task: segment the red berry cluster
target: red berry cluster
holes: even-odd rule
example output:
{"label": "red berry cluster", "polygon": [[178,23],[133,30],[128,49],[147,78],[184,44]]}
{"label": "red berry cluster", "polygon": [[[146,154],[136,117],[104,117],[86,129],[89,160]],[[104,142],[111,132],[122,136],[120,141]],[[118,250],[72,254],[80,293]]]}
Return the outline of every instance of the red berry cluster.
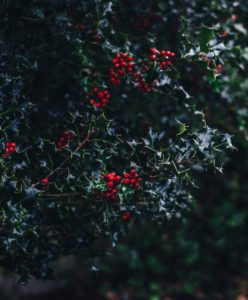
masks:
{"label": "red berry cluster", "polygon": [[41,183],[45,184],[45,185],[49,184],[49,179],[47,178],[43,178],[42,180],[41,178]]}
{"label": "red berry cluster", "polygon": [[127,185],[131,186],[135,189],[138,189],[140,185],[140,183],[142,180],[142,178],[138,177],[138,175],[135,169],[131,169],[129,173],[123,173],[123,183]]}
{"label": "red berry cluster", "polygon": [[[156,82],[156,80],[151,81],[153,82],[148,83],[146,74],[151,67],[151,61],[142,62],[140,69],[133,61],[133,56],[129,55],[125,52],[120,53],[115,55],[115,56],[112,60],[112,67],[110,67],[109,72],[110,81],[112,84],[119,85],[121,82],[121,78],[125,75],[130,75],[136,88],[140,90],[145,93],[150,93]],[[168,51],[163,50],[159,51],[155,48],[151,48],[150,51],[151,51],[150,60],[158,62],[161,70],[163,70],[172,66],[173,61],[175,54],[174,52],[167,50]]]}
{"label": "red berry cluster", "polygon": [[73,133],[69,133],[69,132],[65,130],[63,133],[63,135],[56,141],[54,143],[57,149],[60,149],[68,145],[69,141],[77,134]]}
{"label": "red berry cluster", "polygon": [[144,70],[143,66],[140,72],[133,72],[135,66],[133,60],[133,56],[129,55],[125,52],[123,52],[119,54],[116,54],[114,58],[112,60],[113,68],[112,66],[109,70],[110,82],[118,86],[121,82],[121,77],[122,77],[126,74],[128,74],[132,76],[134,82],[136,87],[142,91],[146,93],[152,92],[151,91],[152,86],[153,88],[153,84],[147,84],[143,75],[147,70],[148,69]]}
{"label": "red berry cluster", "polygon": [[138,73],[133,73],[132,75],[133,79],[136,84],[136,87],[140,90],[145,93],[150,93],[156,81],[154,80],[152,83],[148,84],[145,79],[143,75],[144,74]]}
{"label": "red berry cluster", "polygon": [[128,211],[127,210],[124,214],[123,213],[121,217],[122,221],[127,221],[131,219],[131,213]]}
{"label": "red berry cluster", "polygon": [[122,82],[121,81],[120,77],[124,76],[127,73],[131,74],[133,71],[134,64],[133,60],[133,56],[129,55],[125,52],[121,52],[121,53],[116,54],[114,58],[112,60],[112,65],[113,65],[109,70],[110,82],[116,85],[118,85]]}
{"label": "red berry cluster", "polygon": [[87,97],[91,98],[90,99],[90,104],[97,108],[103,107],[107,105],[109,101],[110,97],[110,92],[109,94],[108,90],[100,90],[99,88],[95,87],[94,87],[92,92],[91,93],[87,93]]}
{"label": "red berry cluster", "polygon": [[151,52],[150,59],[153,61],[159,61],[160,67],[163,70],[172,66],[173,60],[175,56],[175,53],[171,51],[167,50],[168,51],[163,50],[159,51],[155,48],[151,48],[150,51]]}
{"label": "red berry cluster", "polygon": [[106,183],[107,187],[107,191],[102,194],[104,196],[110,199],[111,200],[116,200],[118,195],[119,189],[121,183],[129,186],[134,189],[138,189],[142,180],[138,175],[135,169],[131,169],[129,173],[123,173],[123,177],[120,176],[113,172],[101,175],[101,179],[103,179]]}
{"label": "red berry cluster", "polygon": [[86,26],[84,24],[80,23],[76,24],[68,24],[68,27],[74,30],[80,31],[84,31],[86,28]]}
{"label": "red berry cluster", "polygon": [[106,173],[108,174],[101,175],[101,177],[106,183],[108,188],[105,194],[105,196],[111,200],[116,200],[117,196],[117,195],[119,191],[118,187],[121,181],[121,177],[114,172],[110,172],[112,173]]}
{"label": "red berry cluster", "polygon": [[10,154],[16,152],[16,143],[12,142],[7,142],[5,146],[5,153],[2,155],[6,158],[9,157]]}

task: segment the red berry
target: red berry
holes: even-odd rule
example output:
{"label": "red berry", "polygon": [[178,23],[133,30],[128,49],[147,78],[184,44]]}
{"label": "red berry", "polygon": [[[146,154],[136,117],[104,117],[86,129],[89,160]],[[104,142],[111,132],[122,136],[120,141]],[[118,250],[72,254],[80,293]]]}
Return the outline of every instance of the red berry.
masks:
{"label": "red berry", "polygon": [[49,179],[48,178],[44,178],[40,180],[42,181],[41,182],[46,185],[49,183]]}
{"label": "red berry", "polygon": [[128,210],[128,212],[126,212],[122,215],[121,219],[123,220],[121,221],[126,221],[130,219],[131,218],[131,214]]}
{"label": "red berry", "polygon": [[82,31],[85,30],[85,25],[84,24],[80,24],[78,25],[79,29],[80,30]]}
{"label": "red berry", "polygon": [[159,51],[155,48],[151,48],[150,51],[152,54],[157,54],[158,52]]}
{"label": "red berry", "polygon": [[125,178],[129,178],[131,176],[127,173],[124,173],[123,176]]}
{"label": "red berry", "polygon": [[95,40],[99,42],[103,40],[105,38],[101,35],[97,35],[93,38],[95,38]]}
{"label": "red berry", "polygon": [[166,63],[167,62],[163,61],[161,62],[160,63],[160,67],[162,68],[166,67]]}
{"label": "red berry", "polygon": [[122,67],[125,67],[126,66],[126,62],[124,61],[120,63]]}
{"label": "red berry", "polygon": [[61,148],[62,147],[62,143],[58,141],[56,141],[55,144],[57,148]]}
{"label": "red berry", "polygon": [[139,186],[139,183],[135,183],[134,186],[135,189],[139,188],[140,184]]}
{"label": "red berry", "polygon": [[102,92],[98,92],[98,94],[97,94],[99,98],[103,98],[104,97],[104,93]]}
{"label": "red berry", "polygon": [[115,175],[111,173],[107,175],[107,179],[110,181],[113,181],[115,177]]}
{"label": "red berry", "polygon": [[117,177],[116,175],[114,180],[117,182],[119,182],[121,179],[121,177],[117,175]]}
{"label": "red berry", "polygon": [[7,150],[11,153],[14,153],[15,151],[16,150],[12,147],[11,147]]}
{"label": "red berry", "polygon": [[68,135],[69,139],[71,139],[77,135],[74,133],[72,133]]}
{"label": "red berry", "polygon": [[108,99],[104,98],[101,100],[101,101],[104,106],[108,103]]}
{"label": "red berry", "polygon": [[113,187],[114,186],[114,182],[113,181],[109,181],[107,184],[108,187]]}

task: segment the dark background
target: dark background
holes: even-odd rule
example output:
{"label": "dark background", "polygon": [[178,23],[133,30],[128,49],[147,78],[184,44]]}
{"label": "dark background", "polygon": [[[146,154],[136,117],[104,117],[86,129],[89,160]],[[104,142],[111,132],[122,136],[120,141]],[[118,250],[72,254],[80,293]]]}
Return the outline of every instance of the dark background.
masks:
{"label": "dark background", "polygon": [[[245,300],[248,293],[248,212],[247,208],[248,198],[247,172],[248,168],[247,118],[247,61],[241,57],[237,57],[239,66],[229,66],[226,75],[229,81],[231,102],[226,101],[221,92],[209,94],[209,90],[196,81],[194,86],[187,86],[192,92],[201,90],[202,97],[210,104],[206,109],[209,123],[234,135],[234,141],[237,151],[230,153],[222,174],[213,174],[212,170],[205,174],[197,174],[197,182],[198,188],[193,191],[195,198],[194,205],[180,217],[159,226],[145,220],[133,225],[127,237],[123,238],[116,247],[91,263],[96,267],[90,270],[80,266],[72,257],[63,257],[54,264],[57,280],[44,282],[31,279],[27,286],[18,286],[16,277],[2,269],[0,280],[0,300],[18,299],[22,300],[77,299],[105,299],[109,300],[142,299],[154,300],[191,299],[227,300],[234,299]],[[160,6],[163,1],[149,1],[134,5],[133,1],[119,1],[117,12],[119,19],[115,27],[126,26],[131,33],[134,23],[133,39],[142,39],[149,29],[165,35],[173,48],[178,47],[175,35],[179,26],[181,14],[191,20],[193,24],[198,25],[202,23],[210,25],[230,18],[235,14],[238,19],[237,23],[247,28],[248,13],[245,1],[220,1],[169,1],[164,7]],[[40,68],[33,82],[30,94],[40,92],[34,97],[38,103],[46,94],[43,110],[52,109],[52,105],[58,106],[56,101],[61,101],[61,121],[68,109],[77,107],[79,103],[69,102],[59,95],[64,95],[62,87],[73,95],[75,83],[67,80],[71,74],[66,62],[58,66],[55,58],[50,61],[45,61],[44,65],[54,66],[59,73],[64,74],[59,81],[45,68]],[[43,128],[46,135],[55,128],[46,129],[42,125],[51,122],[48,114],[45,119],[38,119],[36,127],[40,134]],[[247,47],[247,35],[234,30],[234,36],[242,47]],[[49,44],[49,30],[42,28],[42,35],[47,30],[48,48],[36,51],[51,51],[52,46],[56,54],[56,43]],[[14,4],[11,18],[15,19],[20,12]],[[67,10],[76,3],[69,1],[63,9]],[[231,76],[235,71],[239,76],[236,82]],[[72,50],[64,48],[65,56]],[[166,20],[160,25],[163,15],[166,15]],[[18,3],[22,9],[25,1]],[[182,78],[187,83],[188,77]],[[219,96],[222,100],[216,103]],[[126,15],[132,16],[127,20]],[[165,25],[168,30],[163,30]],[[48,101],[55,98],[54,102]],[[43,79],[49,77],[49,81]],[[75,17],[80,19],[80,15]]]}

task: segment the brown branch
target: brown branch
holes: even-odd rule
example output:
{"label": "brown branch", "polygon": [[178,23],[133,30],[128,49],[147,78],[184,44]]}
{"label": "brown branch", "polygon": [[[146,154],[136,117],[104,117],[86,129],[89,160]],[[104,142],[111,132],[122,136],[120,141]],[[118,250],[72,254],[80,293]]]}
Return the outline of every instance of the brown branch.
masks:
{"label": "brown branch", "polygon": [[76,192],[74,193],[63,193],[51,194],[52,193],[48,194],[50,193],[41,194],[40,197],[70,197],[81,196],[82,194]]}
{"label": "brown branch", "polygon": [[[58,167],[50,172],[46,177],[49,178],[55,173],[64,167],[66,164],[71,158],[71,156],[68,156]],[[90,135],[91,137],[92,132],[88,131],[86,138],[80,143],[79,144],[77,148],[75,150],[73,154],[79,151],[84,145],[84,144],[88,142]]]}
{"label": "brown branch", "polygon": [[[68,156],[61,164],[49,173],[46,177],[46,178],[50,178],[52,175],[60,170],[69,162],[72,157],[73,156]],[[79,144],[75,150],[74,150],[73,154],[77,153],[89,140],[90,136],[94,133],[90,131],[88,131],[87,134],[86,138],[80,143]],[[40,181],[36,183],[32,186],[37,186],[40,182]]]}

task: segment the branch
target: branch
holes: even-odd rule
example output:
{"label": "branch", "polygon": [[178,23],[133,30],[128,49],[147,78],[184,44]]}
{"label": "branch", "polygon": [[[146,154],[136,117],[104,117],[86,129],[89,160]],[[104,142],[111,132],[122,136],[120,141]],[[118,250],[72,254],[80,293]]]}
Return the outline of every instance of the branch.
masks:
{"label": "branch", "polygon": [[76,192],[74,193],[65,193],[49,194],[50,193],[46,194],[41,194],[40,197],[73,197],[83,195],[81,194]]}
{"label": "branch", "polygon": [[[49,173],[46,177],[47,178],[49,178],[55,173],[62,169],[68,162],[72,157],[73,156],[68,156],[60,165]],[[79,144],[75,150],[72,155],[78,152],[88,141],[90,137],[93,133],[94,132],[88,131],[87,134],[86,138],[80,143]],[[40,181],[36,183],[32,186],[37,186],[40,182]]]}

